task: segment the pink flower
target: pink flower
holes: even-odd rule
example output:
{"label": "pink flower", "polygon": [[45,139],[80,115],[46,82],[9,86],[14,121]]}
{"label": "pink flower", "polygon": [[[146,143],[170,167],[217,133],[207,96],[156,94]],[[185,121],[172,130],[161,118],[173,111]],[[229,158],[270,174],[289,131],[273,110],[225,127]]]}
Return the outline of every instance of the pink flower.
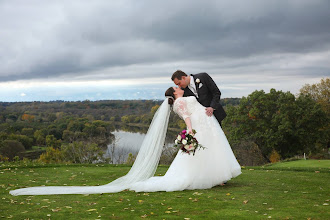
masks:
{"label": "pink flower", "polygon": [[187,135],[183,134],[181,135],[182,139],[185,139],[187,137],[185,136]]}
{"label": "pink flower", "polygon": [[184,130],[183,129],[182,134],[186,134],[186,130]]}

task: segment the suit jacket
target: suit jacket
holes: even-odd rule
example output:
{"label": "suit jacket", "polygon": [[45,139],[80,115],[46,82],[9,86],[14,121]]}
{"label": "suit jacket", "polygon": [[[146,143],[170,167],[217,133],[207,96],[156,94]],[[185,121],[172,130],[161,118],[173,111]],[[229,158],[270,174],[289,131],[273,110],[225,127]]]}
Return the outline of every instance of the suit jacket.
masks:
{"label": "suit jacket", "polygon": [[[194,79],[197,92],[197,93],[199,97],[198,98],[196,97],[199,103],[206,107],[211,107],[215,109],[213,113],[216,118],[220,124],[222,120],[226,117],[226,114],[221,104],[220,103],[220,99],[221,93],[219,89],[211,77],[206,73],[198,73],[200,74],[191,75]],[[184,97],[191,96],[195,96],[195,95],[187,86],[184,90]],[[200,81],[198,84],[195,79],[199,79]]]}

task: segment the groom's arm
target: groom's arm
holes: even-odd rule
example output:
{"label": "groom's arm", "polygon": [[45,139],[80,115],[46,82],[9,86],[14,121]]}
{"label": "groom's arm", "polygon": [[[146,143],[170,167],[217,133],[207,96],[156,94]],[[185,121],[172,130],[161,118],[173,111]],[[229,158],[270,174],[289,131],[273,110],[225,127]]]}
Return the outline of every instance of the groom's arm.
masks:
{"label": "groom's arm", "polygon": [[207,87],[211,93],[212,95],[212,99],[210,104],[210,108],[211,107],[216,110],[218,105],[219,105],[220,101],[220,99],[221,93],[219,89],[211,77],[206,73],[204,73],[205,81]]}

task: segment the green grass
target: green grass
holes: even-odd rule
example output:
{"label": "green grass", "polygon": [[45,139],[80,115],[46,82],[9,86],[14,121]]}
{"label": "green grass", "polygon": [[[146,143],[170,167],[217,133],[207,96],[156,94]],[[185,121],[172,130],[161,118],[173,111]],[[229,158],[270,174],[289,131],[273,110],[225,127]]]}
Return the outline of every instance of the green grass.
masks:
{"label": "green grass", "polygon": [[[21,196],[14,197],[9,194],[9,190],[29,186],[52,185],[100,185],[105,184],[127,173],[130,167],[126,166],[102,165],[49,165],[45,166],[35,165],[3,164],[0,168],[0,218],[25,219],[140,219],[144,218],[157,219],[266,219],[270,218],[277,219],[330,219],[329,209],[330,189],[329,191],[330,161],[301,160],[299,161],[286,162],[260,167],[247,167],[243,169],[242,175],[228,182],[227,186],[218,186],[211,189],[175,192],[138,193],[127,191],[111,194],[79,195]],[[169,166],[159,166],[156,175],[163,175]]]}
{"label": "green grass", "polygon": [[47,147],[41,146],[32,146],[32,148],[28,150],[24,151],[27,152],[42,151],[47,149]]}
{"label": "green grass", "polygon": [[280,162],[274,164],[270,164],[269,167],[276,168],[309,168],[313,169],[318,168],[324,169],[323,168],[330,170],[330,164],[329,160],[294,160],[296,161]]}

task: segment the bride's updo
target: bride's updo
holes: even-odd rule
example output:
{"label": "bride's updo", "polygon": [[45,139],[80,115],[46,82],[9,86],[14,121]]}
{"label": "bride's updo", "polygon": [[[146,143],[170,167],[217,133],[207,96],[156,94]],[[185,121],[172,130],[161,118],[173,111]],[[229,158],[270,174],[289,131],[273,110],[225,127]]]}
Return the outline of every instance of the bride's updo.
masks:
{"label": "bride's updo", "polygon": [[168,104],[173,105],[175,99],[174,92],[175,92],[173,88],[174,87],[171,87],[167,89],[165,93],[165,97],[168,97]]}

